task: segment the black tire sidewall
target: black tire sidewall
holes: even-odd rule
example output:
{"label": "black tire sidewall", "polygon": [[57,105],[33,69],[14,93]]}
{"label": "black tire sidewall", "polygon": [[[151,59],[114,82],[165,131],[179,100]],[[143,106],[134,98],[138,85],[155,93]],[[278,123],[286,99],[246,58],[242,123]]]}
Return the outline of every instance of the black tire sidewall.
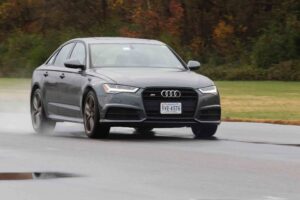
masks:
{"label": "black tire sidewall", "polygon": [[209,138],[214,136],[214,135],[217,131],[218,125],[216,124],[198,124],[196,125],[191,127],[192,129],[192,131],[196,138]]}
{"label": "black tire sidewall", "polygon": [[150,127],[138,127],[134,129],[139,133],[149,133],[154,129]]}
{"label": "black tire sidewall", "polygon": [[[53,121],[47,118],[45,112],[43,101],[41,93],[41,91],[38,87],[38,89],[33,90],[30,102],[30,111],[33,129],[38,133],[47,133],[53,131],[54,128],[56,123]],[[32,116],[33,102],[35,95],[37,95],[38,93],[41,103],[41,117],[40,126],[38,127],[37,128],[33,121]]]}
{"label": "black tire sidewall", "polygon": [[[106,126],[100,124],[100,115],[98,99],[94,91],[89,91],[86,96],[84,102],[83,116],[85,131],[86,135],[90,138],[96,138],[94,139],[101,138],[105,138],[107,137],[109,133],[110,127]],[[88,132],[86,128],[85,117],[85,109],[87,101],[90,96],[92,96],[94,100],[95,106],[95,120],[93,130],[90,132]]]}
{"label": "black tire sidewall", "polygon": [[[94,137],[95,133],[95,131],[99,118],[99,112],[98,103],[95,93],[93,91],[89,91],[86,96],[85,98],[84,107],[83,117],[84,121],[85,132],[88,137]],[[87,131],[85,119],[85,108],[87,103],[87,99],[88,100],[90,96],[92,96],[94,100],[95,106],[95,120],[94,124],[95,123],[93,128],[90,133]]]}

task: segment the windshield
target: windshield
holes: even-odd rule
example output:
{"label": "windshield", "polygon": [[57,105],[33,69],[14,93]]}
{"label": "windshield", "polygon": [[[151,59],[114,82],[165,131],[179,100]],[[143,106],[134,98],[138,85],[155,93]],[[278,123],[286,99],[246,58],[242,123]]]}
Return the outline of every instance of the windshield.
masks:
{"label": "windshield", "polygon": [[142,44],[90,44],[91,59],[92,67],[156,67],[175,68],[179,68],[184,69],[184,67],[175,55],[168,47],[164,45]]}

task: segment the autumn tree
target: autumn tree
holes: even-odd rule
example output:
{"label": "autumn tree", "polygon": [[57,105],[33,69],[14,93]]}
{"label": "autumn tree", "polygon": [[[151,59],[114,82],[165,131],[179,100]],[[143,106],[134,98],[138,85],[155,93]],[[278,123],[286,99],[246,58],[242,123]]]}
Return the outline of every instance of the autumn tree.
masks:
{"label": "autumn tree", "polygon": [[[263,63],[264,67],[268,68],[275,64],[288,60],[298,60],[300,53],[300,19],[299,15],[300,5],[299,0],[254,0],[250,1],[232,0],[96,0],[80,0],[74,1],[48,0],[0,0],[0,72],[12,68],[18,71],[25,63],[31,69],[44,60],[60,43],[71,38],[89,36],[117,36],[138,37],[162,40],[174,48],[185,60],[193,58],[210,65],[234,65],[238,67],[245,65],[259,66]],[[19,52],[22,59],[11,59],[12,52]],[[274,50],[276,48],[276,59],[272,59]],[[262,58],[267,60],[258,60]],[[269,48],[272,43],[273,47]]]}

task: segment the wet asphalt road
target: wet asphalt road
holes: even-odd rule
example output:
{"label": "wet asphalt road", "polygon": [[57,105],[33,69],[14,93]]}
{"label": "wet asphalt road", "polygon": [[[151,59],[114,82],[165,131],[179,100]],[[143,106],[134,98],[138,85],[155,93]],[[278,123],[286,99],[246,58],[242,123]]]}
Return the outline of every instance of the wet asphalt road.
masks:
{"label": "wet asphalt road", "polygon": [[7,113],[1,112],[0,117],[0,172],[52,172],[73,173],[78,177],[44,180],[0,181],[0,198],[8,200],[39,200],[68,199],[72,200],[95,199],[126,199],[131,200],[158,199],[209,200],[217,199],[226,200],[232,199],[237,200],[241,199],[250,200],[300,200],[300,127],[249,123],[222,123],[214,140],[194,140],[189,128],[167,129],[155,129],[155,135],[141,135],[128,128],[114,128],[108,140],[91,140],[86,138],[83,132],[83,128],[80,124],[62,123],[58,124],[54,133],[47,135],[37,135],[32,130],[29,115],[24,113]]}

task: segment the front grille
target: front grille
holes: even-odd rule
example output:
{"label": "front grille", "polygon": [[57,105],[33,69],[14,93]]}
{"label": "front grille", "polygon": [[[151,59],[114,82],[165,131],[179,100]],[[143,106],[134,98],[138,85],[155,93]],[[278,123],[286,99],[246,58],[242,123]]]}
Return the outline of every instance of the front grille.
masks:
{"label": "front grille", "polygon": [[[148,88],[143,91],[143,100],[146,113],[148,121],[149,120],[166,120],[171,119],[177,121],[189,119],[192,119],[194,115],[196,108],[198,100],[198,95],[196,91],[192,89],[182,88]],[[164,115],[160,114],[160,103],[162,103],[163,102],[181,102],[182,104],[182,114],[180,114]],[[182,93],[180,98],[168,98],[162,97],[161,92],[163,90],[178,90]]]}
{"label": "front grille", "polygon": [[202,121],[219,121],[221,118],[221,109],[219,108],[207,108],[209,109],[204,109],[199,111],[197,118]]}
{"label": "front grille", "polygon": [[140,111],[136,110],[137,109],[124,108],[112,107],[114,108],[110,108],[107,110],[105,118],[109,120],[139,120],[140,118]]}

